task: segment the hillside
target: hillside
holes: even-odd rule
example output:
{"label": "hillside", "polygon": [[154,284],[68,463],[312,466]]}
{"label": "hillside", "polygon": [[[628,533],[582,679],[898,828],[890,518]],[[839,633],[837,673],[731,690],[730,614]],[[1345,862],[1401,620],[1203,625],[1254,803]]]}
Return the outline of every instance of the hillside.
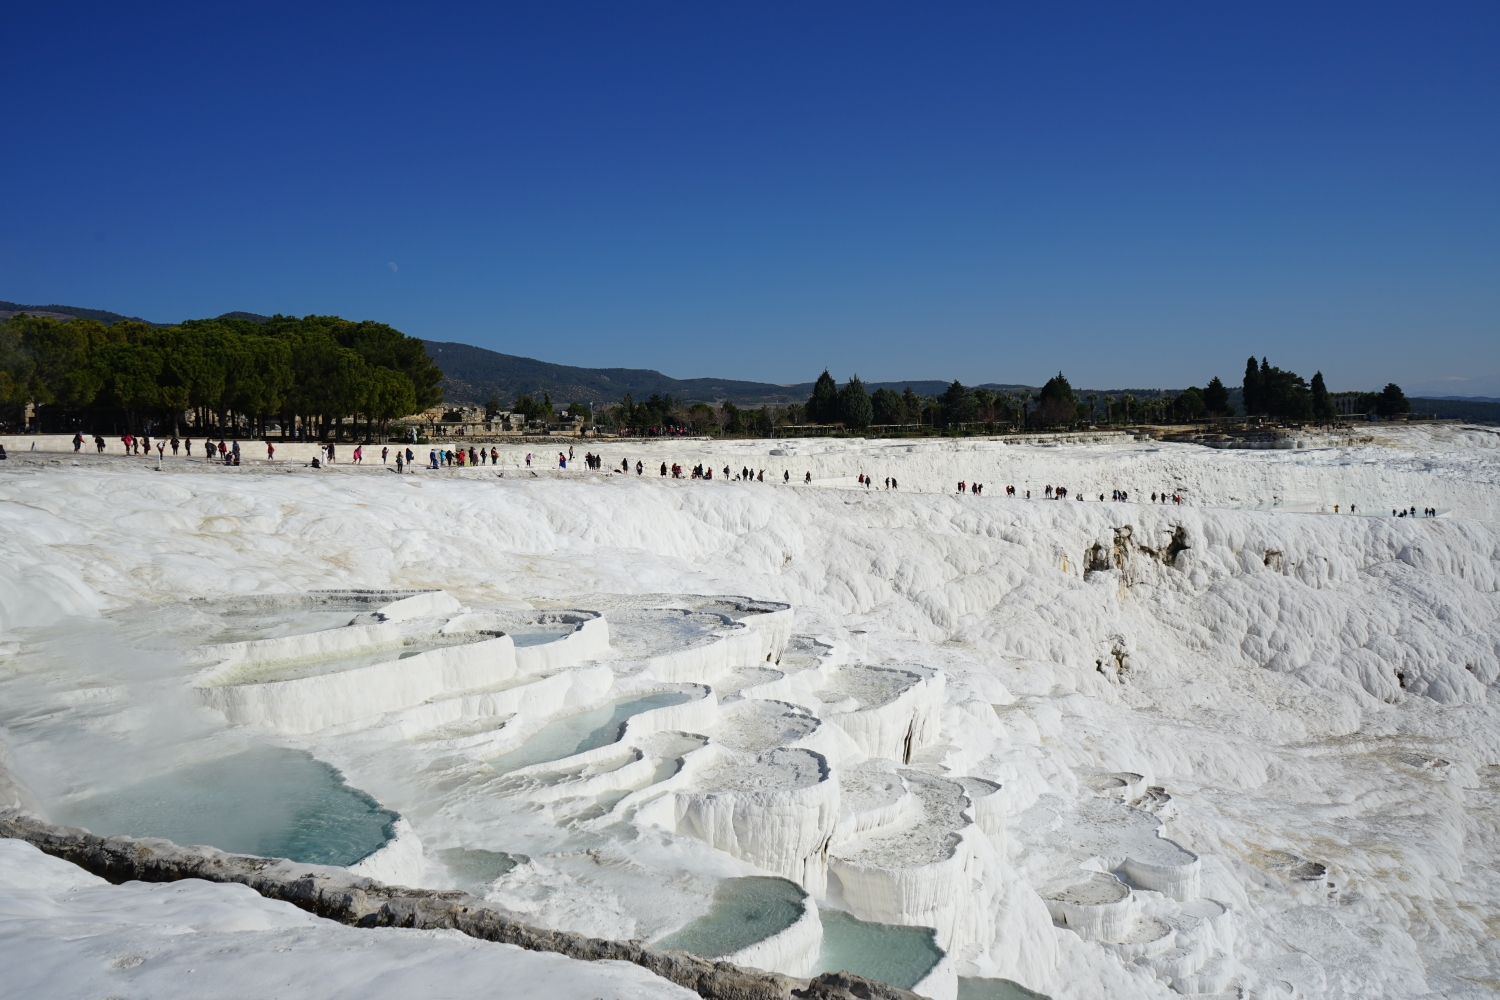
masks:
{"label": "hillside", "polygon": [[[710,378],[678,379],[650,369],[588,368],[555,364],[455,342],[423,341],[445,375],[443,386],[446,402],[463,405],[481,405],[493,395],[508,405],[521,393],[549,393],[556,403],[578,402],[616,404],[627,392],[639,401],[654,393],[668,394],[681,401],[718,403],[728,399],[741,406],[782,405],[807,402],[815,383],[778,384]],[[941,379],[865,383],[870,392],[884,387],[900,393],[908,386],[921,396],[939,396],[950,384]],[[1021,384],[983,383],[976,387],[998,392],[1035,393],[1040,387]],[[1166,391],[1158,389],[1079,390],[1081,396],[1093,392],[1111,395],[1128,392],[1140,398],[1153,398]],[[844,375],[835,373],[842,383]]]}
{"label": "hillside", "polygon": [[[94,320],[109,325],[123,321],[141,322],[153,326],[164,326],[169,325],[113,312],[58,304],[42,305],[29,305],[0,301],[0,321],[19,313],[65,320],[76,318]],[[263,323],[270,317],[242,311],[235,311],[220,315],[218,319],[240,319]]]}
{"label": "hillside", "polygon": [[442,384],[446,402],[479,405],[494,395],[509,404],[521,393],[549,393],[556,402],[617,403],[627,392],[639,400],[658,392],[690,401],[732,399],[749,403],[785,403],[805,400],[812,387],[707,378],[677,379],[649,369],[609,368],[597,369],[555,364],[453,342],[424,341],[427,350],[446,374]]}
{"label": "hillside", "polygon": [[0,320],[7,319],[16,314],[22,312],[35,316],[44,316],[62,320],[77,318],[94,320],[107,324],[128,320],[148,323],[154,326],[162,325],[136,317],[127,316],[113,312],[54,304],[46,305],[26,305],[10,302],[0,301]]}
{"label": "hillside", "polygon": [[1438,398],[1410,398],[1413,413],[1433,414],[1441,419],[1457,419],[1469,422],[1482,423],[1500,423],[1500,402],[1483,398],[1442,397]]}

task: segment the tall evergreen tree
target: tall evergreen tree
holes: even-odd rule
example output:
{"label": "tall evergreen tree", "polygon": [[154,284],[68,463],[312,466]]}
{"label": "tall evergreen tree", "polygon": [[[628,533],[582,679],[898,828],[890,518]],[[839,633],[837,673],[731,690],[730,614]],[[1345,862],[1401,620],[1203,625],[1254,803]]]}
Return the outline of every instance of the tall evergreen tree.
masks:
{"label": "tall evergreen tree", "polygon": [[1045,383],[1038,395],[1037,417],[1042,423],[1051,425],[1071,423],[1076,415],[1076,399],[1070,383],[1060,371],[1059,373]]}
{"label": "tall evergreen tree", "polygon": [[872,423],[879,425],[899,424],[905,422],[902,417],[903,406],[902,397],[889,388],[881,388],[871,394],[872,416]]}
{"label": "tall evergreen tree", "polygon": [[958,379],[948,386],[940,400],[937,418],[944,426],[974,421],[978,415],[978,404],[973,395]]}
{"label": "tall evergreen tree", "polygon": [[903,415],[904,422],[917,423],[921,422],[923,407],[922,400],[908,384],[901,396]]}
{"label": "tall evergreen tree", "polygon": [[1255,412],[1275,417],[1296,420],[1307,420],[1313,417],[1312,395],[1308,382],[1294,372],[1270,365],[1263,357],[1255,379],[1257,404]]}
{"label": "tall evergreen tree", "polygon": [[1395,383],[1388,383],[1380,394],[1376,397],[1375,408],[1377,414],[1384,417],[1394,416],[1403,413],[1410,412],[1411,407],[1401,388]]}
{"label": "tall evergreen tree", "polygon": [[1327,390],[1321,371],[1317,371],[1311,381],[1311,396],[1312,412],[1315,419],[1322,420],[1329,420],[1336,417],[1336,409]]}
{"label": "tall evergreen tree", "polygon": [[838,387],[826,368],[816,381],[811,397],[808,401],[806,409],[806,418],[809,423],[831,423],[839,418],[838,403]]}
{"label": "tall evergreen tree", "polygon": [[1211,416],[1229,415],[1230,411],[1228,391],[1218,376],[1214,376],[1205,387],[1202,396],[1205,408]]}
{"label": "tall evergreen tree", "polygon": [[1242,390],[1243,402],[1247,416],[1263,412],[1259,373],[1259,368],[1255,359],[1252,355],[1247,361]]}
{"label": "tall evergreen tree", "polygon": [[839,394],[839,406],[840,418],[846,427],[859,429],[870,426],[873,415],[871,399],[858,375],[852,375]]}

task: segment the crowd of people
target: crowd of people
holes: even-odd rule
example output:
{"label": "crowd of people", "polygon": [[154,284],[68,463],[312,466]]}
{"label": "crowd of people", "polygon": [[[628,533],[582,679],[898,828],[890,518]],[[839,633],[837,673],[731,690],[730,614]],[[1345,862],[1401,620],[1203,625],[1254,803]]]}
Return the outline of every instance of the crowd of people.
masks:
{"label": "crowd of people", "polygon": [[[500,449],[469,446],[430,449],[426,467],[433,470],[500,465]],[[169,447],[173,456],[193,457],[193,439],[174,434],[168,439],[157,438],[154,444],[150,436],[125,433],[119,439],[126,455],[151,456],[153,449],[160,463]],[[204,462],[234,466],[242,464],[240,442],[202,440]],[[661,478],[715,480],[715,469],[706,463],[698,463],[689,470],[679,463],[662,461],[658,470]],[[744,466],[737,472],[727,465],[720,470],[722,481],[765,483],[766,470]],[[337,459],[335,443],[319,444],[317,455],[306,464],[314,469],[334,465]],[[400,473],[416,468],[416,456],[411,447],[394,448],[395,472]],[[1184,505],[1188,501],[1181,491],[1160,490],[1149,494],[1152,504]],[[1080,503],[1087,498],[1065,486],[1046,484],[1042,492],[1046,499],[1065,500],[1071,495]],[[1391,508],[1391,517],[1438,517],[1437,507],[1409,508]],[[644,476],[644,461],[621,458],[618,474]],[[959,495],[982,496],[985,484],[963,480],[956,482]],[[589,451],[582,459],[585,469],[601,472],[606,462],[603,456]],[[575,459],[573,447],[557,453],[557,469],[566,470]],[[1005,497],[1031,499],[1031,490],[1008,485],[1003,488]],[[1107,498],[1113,502],[1130,503],[1130,492],[1114,488]],[[356,444],[351,454],[351,464],[363,465],[365,444]],[[866,490],[875,488],[874,478],[860,471],[855,481]],[[79,431],[71,441],[75,455],[90,441]],[[392,447],[382,446],[379,454],[383,468],[392,465]],[[91,440],[100,455],[107,449],[105,437],[94,433]],[[881,482],[885,490],[899,490],[898,478],[886,475]],[[275,461],[275,443],[266,439],[266,461]],[[534,455],[526,452],[523,463],[528,470],[532,467]],[[813,485],[812,471],[806,471],[801,481],[805,485]],[[782,484],[791,484],[791,471],[783,469]],[[1348,513],[1357,514],[1357,506],[1349,503]],[[1340,513],[1343,505],[1334,505],[1333,512]],[[1099,502],[1106,501],[1105,493],[1098,493]]]}

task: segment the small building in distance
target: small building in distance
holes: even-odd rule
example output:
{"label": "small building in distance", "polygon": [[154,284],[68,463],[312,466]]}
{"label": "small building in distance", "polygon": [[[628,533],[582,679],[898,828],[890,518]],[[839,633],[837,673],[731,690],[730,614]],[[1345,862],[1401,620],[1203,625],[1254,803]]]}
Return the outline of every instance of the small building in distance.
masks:
{"label": "small building in distance", "polygon": [[484,407],[439,405],[404,418],[398,422],[432,439],[468,439],[557,434],[580,436],[585,428],[584,418],[576,416],[566,416],[557,421],[549,422],[526,419],[523,414],[508,410],[496,412],[493,416],[487,415]]}

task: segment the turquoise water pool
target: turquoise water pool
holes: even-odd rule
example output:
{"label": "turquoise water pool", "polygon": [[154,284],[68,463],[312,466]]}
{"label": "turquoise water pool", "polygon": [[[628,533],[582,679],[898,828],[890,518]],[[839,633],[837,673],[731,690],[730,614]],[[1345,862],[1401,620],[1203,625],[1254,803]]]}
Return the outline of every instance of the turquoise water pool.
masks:
{"label": "turquoise water pool", "polygon": [[1007,979],[965,978],[961,976],[958,980],[957,1000],[1051,1000],[1046,995],[1036,992]]}
{"label": "turquoise water pool", "polygon": [[480,849],[450,848],[438,852],[438,856],[454,878],[464,890],[482,896],[489,886],[519,864],[527,861],[526,856]]}
{"label": "turquoise water pool", "polygon": [[347,866],[365,858],[391,839],[398,814],[382,807],[367,794],[348,785],[338,770],[302,751],[273,747],[262,747],[185,766],[117,790],[102,792],[53,807],[50,812],[61,822],[86,828],[97,834],[163,837],[181,845],[208,845],[230,852],[291,859],[299,862]]}
{"label": "turquoise water pool", "polygon": [[725,879],[718,884],[711,912],[654,943],[657,948],[685,951],[704,958],[717,958],[732,954],[781,932],[796,922],[804,912],[806,892],[788,880],[768,875]]}
{"label": "turquoise water pool", "polygon": [[521,648],[545,644],[562,638],[570,634],[577,628],[573,625],[548,626],[538,625],[514,631],[506,631],[511,637],[515,647]]}
{"label": "turquoise water pool", "polygon": [[945,954],[935,943],[934,931],[929,928],[892,925],[862,921],[843,911],[824,909],[820,914],[823,927],[823,946],[815,973],[845,971],[907,990],[911,989],[936,967]]}

